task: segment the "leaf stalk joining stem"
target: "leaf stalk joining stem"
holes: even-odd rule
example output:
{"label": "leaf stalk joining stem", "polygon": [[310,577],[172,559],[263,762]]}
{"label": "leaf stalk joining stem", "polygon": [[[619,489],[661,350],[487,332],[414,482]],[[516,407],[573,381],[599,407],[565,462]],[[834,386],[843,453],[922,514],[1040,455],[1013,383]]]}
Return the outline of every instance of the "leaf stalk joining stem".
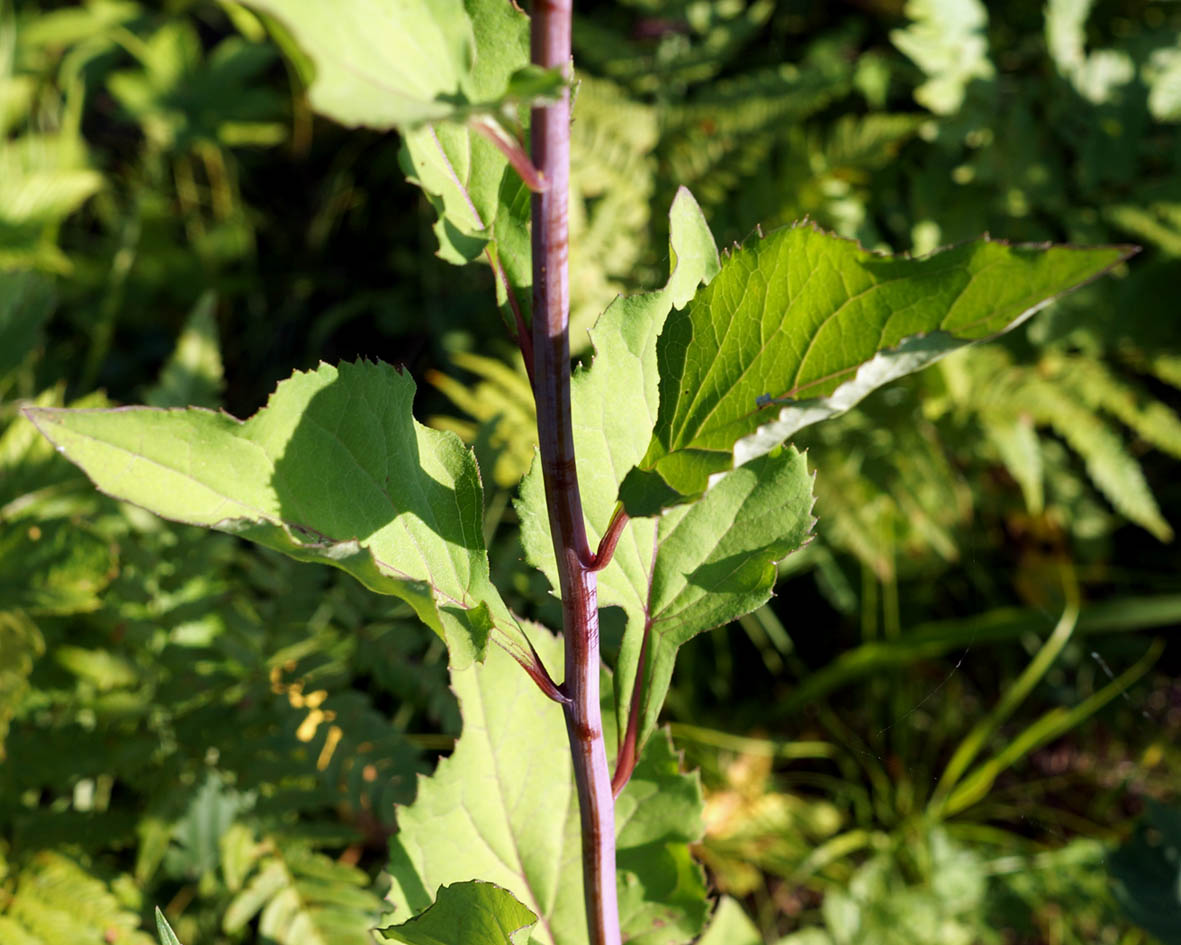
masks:
{"label": "leaf stalk joining stem", "polygon": [[[537,408],[539,442],[549,521],[558,565],[565,640],[565,693],[570,700],[564,707],[581,817],[583,880],[590,945],[621,945],[616,889],[614,803],[604,741],[599,696],[600,662],[596,572],[586,564],[593,559],[588,545],[575,462],[570,397],[568,246],[568,207],[570,127],[570,96],[566,87],[557,102],[531,111],[531,155],[548,186],[532,196],[532,226],[534,391]],[[536,0],[531,9],[531,57],[534,65],[571,70],[572,0]]]}

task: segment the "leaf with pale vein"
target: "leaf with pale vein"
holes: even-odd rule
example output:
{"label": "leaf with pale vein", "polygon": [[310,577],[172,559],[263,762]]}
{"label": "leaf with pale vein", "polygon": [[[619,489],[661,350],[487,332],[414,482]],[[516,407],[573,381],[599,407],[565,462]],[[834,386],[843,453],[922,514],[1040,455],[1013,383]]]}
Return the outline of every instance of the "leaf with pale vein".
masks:
{"label": "leaf with pale vein", "polygon": [[658,344],[660,384],[659,414],[646,456],[627,477],[619,493],[630,515],[650,515],[703,494],[713,477],[773,450],[801,428],[847,410],[881,385],[917,370],[964,345],[1008,330],[1060,295],[1103,273],[1134,251],[1127,247],[1012,246],[983,239],[918,259],[880,256],[807,225],[787,228],[748,242],[727,259],[719,275],[683,310],[668,318]]}
{"label": "leaf with pale vein", "polygon": [[280,384],[266,406],[246,422],[209,410],[135,407],[106,410],[26,409],[26,414],[66,457],[84,469],[100,490],[172,520],[230,531],[303,560],[326,562],[349,572],[373,590],[403,598],[451,647],[452,659],[462,664],[482,657],[489,631],[495,626],[510,641],[521,641],[516,623],[491,584],[482,535],[483,495],[475,458],[456,437],[420,426],[410,414],[415,387],[409,376],[388,365],[361,362],[296,374]]}
{"label": "leaf with pale vein", "polygon": [[[433,777],[420,780],[415,803],[398,811],[399,832],[391,843],[391,900],[397,920],[427,909],[437,886],[477,879],[503,886],[539,918],[529,941],[541,945],[585,945],[587,938],[583,896],[579,817],[563,712],[523,678],[520,668],[498,648],[491,648],[484,666],[452,671],[452,685],[460,703],[465,728],[451,756],[441,761]],[[702,874],[689,855],[688,845],[701,837],[702,798],[697,777],[680,773],[677,758],[666,736],[653,739],[633,778],[618,801],[616,818],[621,927],[627,940],[638,945],[673,945],[690,941],[703,926],[708,908]],[[563,665],[561,640],[539,627],[530,634],[543,661],[550,667]],[[601,689],[609,699],[610,679],[604,673]]]}

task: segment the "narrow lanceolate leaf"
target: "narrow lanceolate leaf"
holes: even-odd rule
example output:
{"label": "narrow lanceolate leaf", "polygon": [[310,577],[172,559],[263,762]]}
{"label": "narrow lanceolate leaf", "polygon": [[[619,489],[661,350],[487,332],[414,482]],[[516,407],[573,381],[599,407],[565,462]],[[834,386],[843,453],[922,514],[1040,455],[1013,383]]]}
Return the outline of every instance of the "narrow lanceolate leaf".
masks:
{"label": "narrow lanceolate leaf", "polygon": [[533,926],[538,917],[506,890],[488,882],[465,882],[439,888],[434,904],[420,914],[403,923],[378,930],[386,939],[411,945],[514,945],[525,937],[517,938],[515,934]]}
{"label": "narrow lanceolate leaf", "polygon": [[[390,844],[393,918],[401,921],[429,909],[438,886],[479,879],[504,887],[538,919],[528,941],[541,945],[585,945],[587,938],[582,889],[578,807],[562,711],[522,678],[520,670],[500,649],[490,648],[485,665],[452,672],[452,684],[462,709],[464,729],[452,755],[442,761],[433,777],[421,780],[414,804],[398,812],[399,832]],[[702,797],[696,776],[682,774],[667,736],[653,738],[632,779],[618,800],[616,817],[621,927],[626,940],[637,945],[675,945],[689,942],[699,933],[708,912],[702,872],[691,860],[688,844],[701,836]],[[562,665],[562,641],[540,628],[532,637],[540,656],[550,667]],[[610,678],[602,679],[604,693],[610,692]]]}
{"label": "narrow lanceolate leaf", "polygon": [[360,362],[298,374],[281,383],[262,410],[245,422],[212,410],[135,407],[107,410],[26,409],[26,414],[65,456],[81,467],[102,491],[173,520],[236,533],[302,560],[321,561],[348,571],[373,590],[403,598],[451,647],[452,659],[461,664],[482,656],[490,629],[496,629],[509,645],[520,637],[515,622],[491,584],[482,536],[483,491],[474,457],[455,436],[428,429],[412,419],[413,380],[389,365]]}
{"label": "narrow lanceolate leaf", "polygon": [[[677,649],[691,637],[754,610],[769,598],[776,575],[774,563],[805,542],[811,523],[811,480],[801,455],[784,449],[728,476],[709,500],[693,508],[674,509],[660,519],[634,519],[626,526],[611,563],[599,576],[599,603],[623,607],[629,619],[616,671],[616,709],[621,732],[629,717],[637,673],[644,671],[641,738],[651,731],[668,686]],[[671,254],[675,265],[665,290],[618,301],[605,312],[591,333],[596,353],[591,369],[578,372],[572,380],[572,411],[583,505],[592,541],[596,541],[611,520],[622,475],[642,457],[658,415],[657,337],[673,305],[686,305],[698,285],[718,272],[716,249],[700,212],[688,191],[680,192],[670,212]],[[536,467],[524,481],[519,507],[527,557],[558,586],[542,486]]]}
{"label": "narrow lanceolate leaf", "polygon": [[1011,246],[985,239],[917,259],[881,256],[805,225],[780,230],[735,249],[711,284],[668,320],[658,344],[660,403],[653,438],[643,459],[625,479],[620,495],[630,515],[650,515],[705,493],[712,477],[770,452],[801,428],[847,410],[881,385],[924,367],[954,349],[1010,329],[1061,294],[1102,273],[1135,251],[1128,247]]}
{"label": "narrow lanceolate leaf", "polygon": [[497,109],[513,96],[548,93],[561,84],[557,77],[528,74],[512,84],[507,73],[494,89],[480,82],[477,32],[480,28],[463,0],[332,0],[247,0],[247,5],[275,18],[291,35],[315,68],[309,96],[315,109],[343,123],[383,129],[465,118],[474,111]]}

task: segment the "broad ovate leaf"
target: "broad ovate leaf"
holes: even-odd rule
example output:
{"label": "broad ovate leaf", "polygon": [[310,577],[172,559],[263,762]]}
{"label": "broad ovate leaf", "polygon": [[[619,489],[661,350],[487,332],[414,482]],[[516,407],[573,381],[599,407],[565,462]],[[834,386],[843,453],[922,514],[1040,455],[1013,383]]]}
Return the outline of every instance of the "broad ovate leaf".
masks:
{"label": "broad ovate leaf", "polygon": [[[616,710],[621,730],[627,723],[639,672],[644,674],[639,712],[641,741],[653,729],[670,680],[677,648],[696,634],[725,623],[761,606],[770,597],[776,576],[775,563],[806,541],[811,525],[811,479],[802,456],[789,448],[770,454],[744,471],[735,470],[708,500],[693,508],[675,508],[660,519],[635,518],[627,524],[610,565],[599,574],[599,604],[622,607],[629,617],[616,671]],[[688,303],[699,285],[719,271],[716,249],[700,211],[687,190],[680,191],[670,212],[670,252],[674,267],[667,286],[659,292],[619,300],[608,309],[591,332],[596,355],[591,368],[577,372],[572,381],[572,412],[583,506],[592,543],[598,540],[610,521],[623,474],[642,458],[658,416],[657,339],[674,306]],[[540,474],[536,466],[524,482],[518,507],[527,557],[558,585]]]}
{"label": "broad ovate leaf", "polygon": [[[539,945],[586,945],[587,935],[583,898],[579,815],[563,712],[531,683],[509,656],[491,647],[484,666],[452,671],[452,684],[463,713],[464,729],[451,756],[441,761],[433,777],[420,780],[416,801],[398,812],[399,832],[391,841],[392,917],[400,921],[429,909],[437,887],[479,879],[505,888],[539,919],[528,940]],[[620,920],[625,939],[637,945],[671,945],[690,942],[700,931],[708,910],[702,872],[692,861],[688,845],[701,837],[702,797],[697,777],[683,774],[666,735],[654,738],[617,803],[616,818]],[[531,636],[539,655],[550,668],[563,665],[561,640],[539,628]],[[602,679],[604,694],[610,691],[610,678]]]}
{"label": "broad ovate leaf", "polygon": [[415,386],[409,376],[386,364],[361,362],[296,374],[281,383],[264,408],[245,422],[211,410],[134,407],[105,410],[26,409],[26,414],[65,456],[82,468],[103,492],[173,520],[232,532],[302,560],[321,561],[348,571],[373,590],[403,598],[451,647],[452,659],[462,665],[483,654],[489,632],[495,630],[507,645],[520,645],[519,629],[490,582],[482,534],[483,490],[474,457],[455,436],[422,427],[410,415]]}
{"label": "broad ovate leaf", "polygon": [[402,923],[378,930],[385,939],[410,945],[524,945],[524,931],[536,924],[537,916],[518,901],[510,892],[491,883],[472,881],[441,887],[438,891],[434,904],[418,915]]}
{"label": "broad ovate leaf", "polygon": [[1106,271],[1134,251],[1127,247],[1014,246],[985,239],[916,259],[878,255],[808,225],[799,225],[750,240],[729,256],[716,279],[667,320],[657,347],[660,392],[659,413],[647,453],[625,480],[619,494],[631,516],[651,515],[704,494],[712,478],[772,451],[801,428],[847,410],[884,383],[920,369],[961,346],[1011,329],[1055,298]]}
{"label": "broad ovate leaf", "polygon": [[479,61],[481,50],[477,36],[484,23],[470,13],[474,3],[459,0],[298,0],[247,0],[247,4],[278,21],[312,63],[314,74],[309,93],[313,108],[343,123],[383,129],[465,118],[474,111],[496,109],[511,95],[552,92],[555,80],[529,75],[530,81],[510,83],[511,69],[492,87],[483,79],[489,68]]}

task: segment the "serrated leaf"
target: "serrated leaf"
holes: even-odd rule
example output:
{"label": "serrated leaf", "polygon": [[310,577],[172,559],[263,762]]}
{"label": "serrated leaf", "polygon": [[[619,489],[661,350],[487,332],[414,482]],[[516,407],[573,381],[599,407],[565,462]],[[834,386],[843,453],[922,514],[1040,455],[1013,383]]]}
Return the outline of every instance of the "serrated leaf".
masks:
{"label": "serrated leaf", "polygon": [[313,108],[345,124],[383,128],[450,118],[462,98],[475,54],[472,26],[461,0],[338,0],[330,5],[313,0],[248,0],[247,5],[274,17],[284,26],[316,66],[309,94]]}
{"label": "serrated leaf", "polygon": [[680,501],[690,501],[705,492],[712,477],[766,453],[805,426],[844,412],[881,385],[928,365],[956,348],[1010,329],[1061,294],[1104,272],[1134,251],[1126,247],[1093,248],[1013,246],[985,239],[916,259],[876,255],[812,227],[796,225],[747,242],[727,259],[718,276],[682,311],[669,318],[659,340],[660,408],[651,444],[640,465],[625,479],[619,495],[631,515],[651,515]]}
{"label": "serrated leaf", "polygon": [[520,640],[515,622],[490,581],[482,535],[483,491],[474,458],[455,436],[422,427],[410,415],[415,386],[410,377],[388,365],[361,362],[296,374],[280,384],[266,406],[247,421],[201,409],[169,410],[141,407],[100,410],[25,409],[28,416],[67,458],[83,468],[101,490],[173,520],[216,528],[275,548],[299,560],[324,562],[347,571],[374,591],[400,597],[451,646],[452,659],[462,663],[482,656],[489,632],[496,628],[510,645]]}
{"label": "serrated leaf", "polygon": [[518,939],[516,933],[533,926],[538,918],[509,892],[491,883],[472,881],[439,888],[434,904],[418,915],[399,925],[387,927],[379,930],[386,939],[413,945],[513,945]]}
{"label": "serrated leaf", "polygon": [[[440,217],[435,227],[440,257],[455,264],[470,262],[488,251],[501,268],[523,311],[528,312],[530,298],[529,194],[501,151],[469,124],[453,122],[405,130],[402,159],[408,179],[422,187]],[[465,0],[466,15],[470,17],[474,47],[474,63],[470,73],[471,95],[480,98],[494,98],[522,81],[529,66],[529,28],[527,16],[514,4],[491,0]],[[519,124],[522,137],[527,131],[527,114],[505,116],[510,124]],[[498,302],[507,304],[506,286],[497,278]],[[555,73],[545,73],[551,82]]]}
{"label": "serrated leaf", "polygon": [[[754,610],[769,598],[776,576],[774,563],[804,542],[811,524],[811,482],[801,455],[790,450],[767,457],[745,473],[729,475],[716,496],[691,511],[682,507],[659,519],[634,519],[626,526],[612,562],[599,576],[599,604],[624,608],[629,621],[616,669],[616,710],[621,728],[627,724],[637,672],[644,665],[641,740],[653,729],[669,683],[677,649],[691,637]],[[642,454],[657,416],[657,337],[672,306],[687,304],[698,284],[718,271],[712,238],[691,195],[682,190],[670,211],[672,274],[665,290],[618,301],[606,311],[591,334],[597,355],[591,369],[577,372],[572,382],[573,426],[584,512],[593,543],[605,531],[615,507],[620,477]],[[541,480],[535,467],[523,484],[519,509],[527,557],[558,586]]]}
{"label": "serrated leaf", "polygon": [[[391,901],[396,919],[424,911],[431,905],[431,891],[442,885],[477,879],[493,882],[506,889],[539,918],[530,941],[547,945],[582,945],[587,942],[582,889],[579,818],[562,709],[542,695],[506,653],[491,648],[484,666],[452,672],[453,687],[463,709],[464,729],[452,755],[442,761],[433,777],[421,780],[416,802],[398,812],[399,831],[391,843]],[[702,801],[697,777],[681,774],[667,737],[655,739],[618,802],[617,831],[621,925],[630,942],[660,945],[689,942],[705,921],[706,903],[701,871],[690,860],[687,843],[700,838]],[[561,641],[539,627],[532,639],[544,662],[551,668],[562,664]],[[603,679],[603,692],[609,692],[609,679]]]}

